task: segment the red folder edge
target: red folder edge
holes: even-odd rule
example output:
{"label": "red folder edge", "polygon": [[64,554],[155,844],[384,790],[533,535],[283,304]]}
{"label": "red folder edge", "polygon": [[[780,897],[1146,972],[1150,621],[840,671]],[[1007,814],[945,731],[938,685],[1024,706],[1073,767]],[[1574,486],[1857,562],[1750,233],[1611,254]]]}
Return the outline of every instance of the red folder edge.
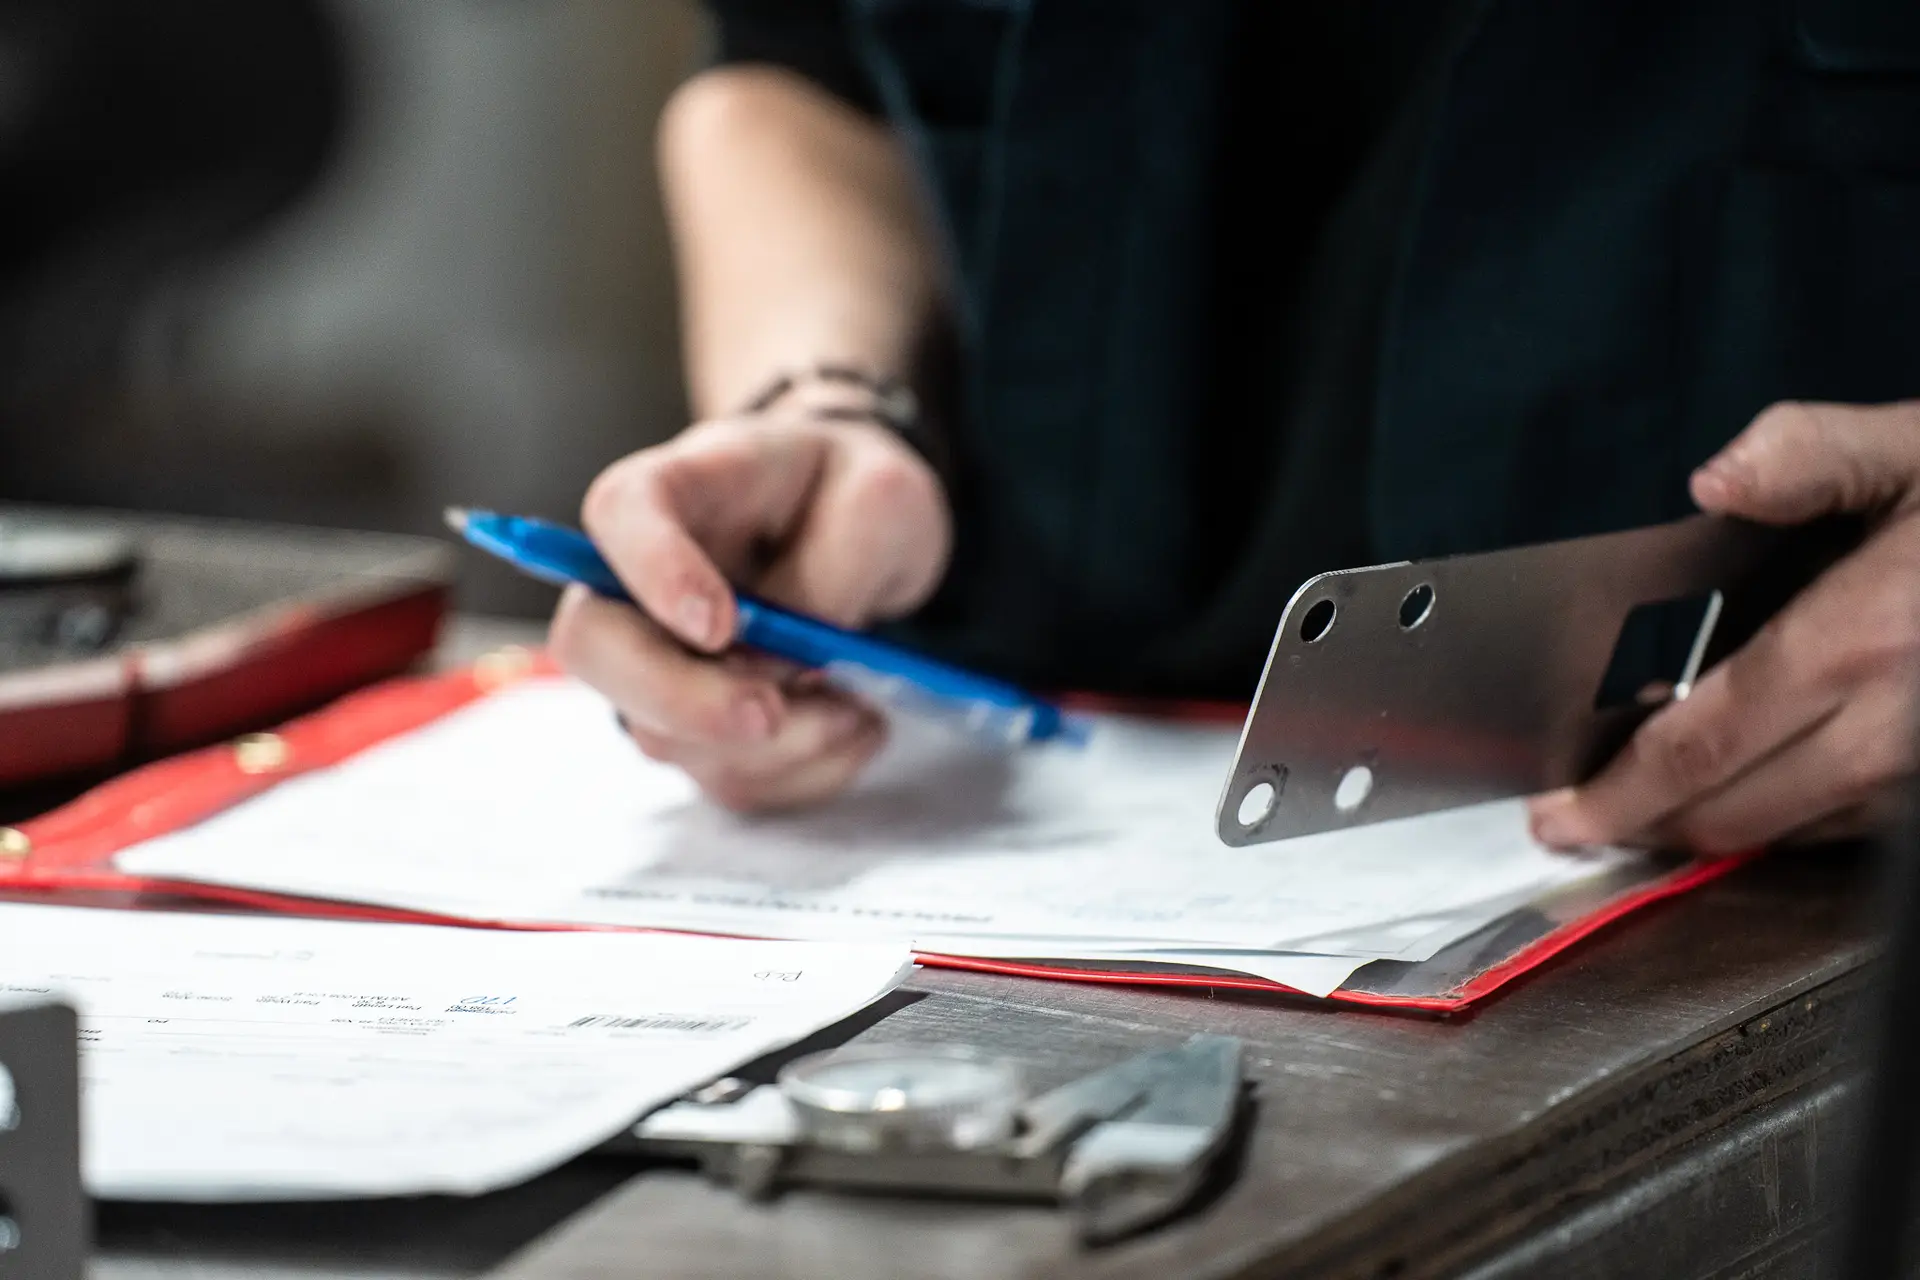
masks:
{"label": "red folder edge", "polygon": [[[529,651],[446,673],[389,680],[286,724],[276,731],[278,763],[261,768],[257,745],[251,756],[232,743],[201,749],[138,768],[16,828],[31,844],[25,859],[0,859],[0,890],[55,893],[67,891],[142,893],[205,901],[275,913],[337,919],[539,931],[619,930],[624,927],[494,921],[121,873],[112,862],[121,849],[192,825],[292,778],[339,763],[360,751],[420,727],[522,679],[558,674],[549,658]],[[1694,862],[1615,899],[1602,909],[1544,935],[1444,996],[1398,996],[1338,989],[1327,1002],[1381,1009],[1447,1014],[1462,1011],[1582,940],[1642,907],[1696,889],[1742,865],[1750,856]],[[1122,971],[928,953],[916,956],[925,965],[1015,976],[1124,985],[1192,987],[1271,992],[1313,999],[1283,984],[1243,975]]]}

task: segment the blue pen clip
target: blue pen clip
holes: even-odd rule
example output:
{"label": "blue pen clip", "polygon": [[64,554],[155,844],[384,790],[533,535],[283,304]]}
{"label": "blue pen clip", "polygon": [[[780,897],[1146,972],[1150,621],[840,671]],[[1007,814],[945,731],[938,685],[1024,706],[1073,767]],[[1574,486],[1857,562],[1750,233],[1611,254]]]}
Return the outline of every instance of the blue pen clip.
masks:
{"label": "blue pen clip", "polygon": [[[974,738],[1006,745],[1048,742],[1083,745],[1089,736],[1087,723],[1009,683],[969,672],[891,643],[776,606],[738,592],[736,642],[822,672],[829,681],[853,694],[902,712],[947,723]],[[632,604],[632,598],[588,538],[574,530],[537,519],[450,507],[446,523],[470,543],[534,577],[555,585],[583,584],[602,596]]]}

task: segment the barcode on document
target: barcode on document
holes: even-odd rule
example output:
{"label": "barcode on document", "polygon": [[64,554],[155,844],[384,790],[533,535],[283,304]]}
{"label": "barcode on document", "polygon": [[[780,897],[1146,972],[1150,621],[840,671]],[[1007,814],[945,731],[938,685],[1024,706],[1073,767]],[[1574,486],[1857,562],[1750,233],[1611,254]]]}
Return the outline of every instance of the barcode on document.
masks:
{"label": "barcode on document", "polygon": [[674,1015],[652,1015],[625,1017],[610,1015],[590,1015],[578,1018],[569,1024],[570,1028],[601,1028],[621,1030],[655,1030],[702,1033],[735,1031],[750,1025],[753,1019],[745,1017],[721,1017],[705,1018]]}

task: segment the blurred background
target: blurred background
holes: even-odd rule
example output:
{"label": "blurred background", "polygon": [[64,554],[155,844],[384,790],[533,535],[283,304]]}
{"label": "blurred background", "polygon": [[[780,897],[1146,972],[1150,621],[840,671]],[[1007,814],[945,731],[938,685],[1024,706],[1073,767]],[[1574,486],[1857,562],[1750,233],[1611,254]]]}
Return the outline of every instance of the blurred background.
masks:
{"label": "blurred background", "polygon": [[[0,2],[0,145],[8,235],[0,252],[0,498],[415,532],[436,532],[442,506],[459,502],[573,519],[585,484],[603,464],[683,424],[671,271],[652,158],[653,125],[667,94],[700,60],[706,34],[694,0],[207,0],[196,3]],[[468,555],[458,603],[479,612],[544,613],[552,592]]]}

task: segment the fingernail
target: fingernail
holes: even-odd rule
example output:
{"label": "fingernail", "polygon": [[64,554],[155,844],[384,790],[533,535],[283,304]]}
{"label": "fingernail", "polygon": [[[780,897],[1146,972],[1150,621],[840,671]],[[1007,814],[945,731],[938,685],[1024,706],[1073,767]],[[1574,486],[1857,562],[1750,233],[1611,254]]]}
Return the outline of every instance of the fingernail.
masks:
{"label": "fingernail", "polygon": [[675,607],[675,622],[684,637],[698,644],[712,644],[715,612],[712,602],[702,595],[690,594],[682,597]]}
{"label": "fingernail", "polygon": [[1697,504],[1707,508],[1715,508],[1725,505],[1728,498],[1728,487],[1722,478],[1708,466],[1702,466],[1691,474],[1689,487]]}
{"label": "fingernail", "polygon": [[773,711],[764,698],[756,694],[741,699],[735,706],[733,717],[737,731],[745,739],[758,741],[770,737],[773,731],[774,720]]}
{"label": "fingernail", "polygon": [[1737,451],[1729,449],[1715,455],[1694,473],[1694,479],[1708,488],[1712,496],[1724,499],[1730,499],[1753,487],[1754,471],[1748,460]]}

